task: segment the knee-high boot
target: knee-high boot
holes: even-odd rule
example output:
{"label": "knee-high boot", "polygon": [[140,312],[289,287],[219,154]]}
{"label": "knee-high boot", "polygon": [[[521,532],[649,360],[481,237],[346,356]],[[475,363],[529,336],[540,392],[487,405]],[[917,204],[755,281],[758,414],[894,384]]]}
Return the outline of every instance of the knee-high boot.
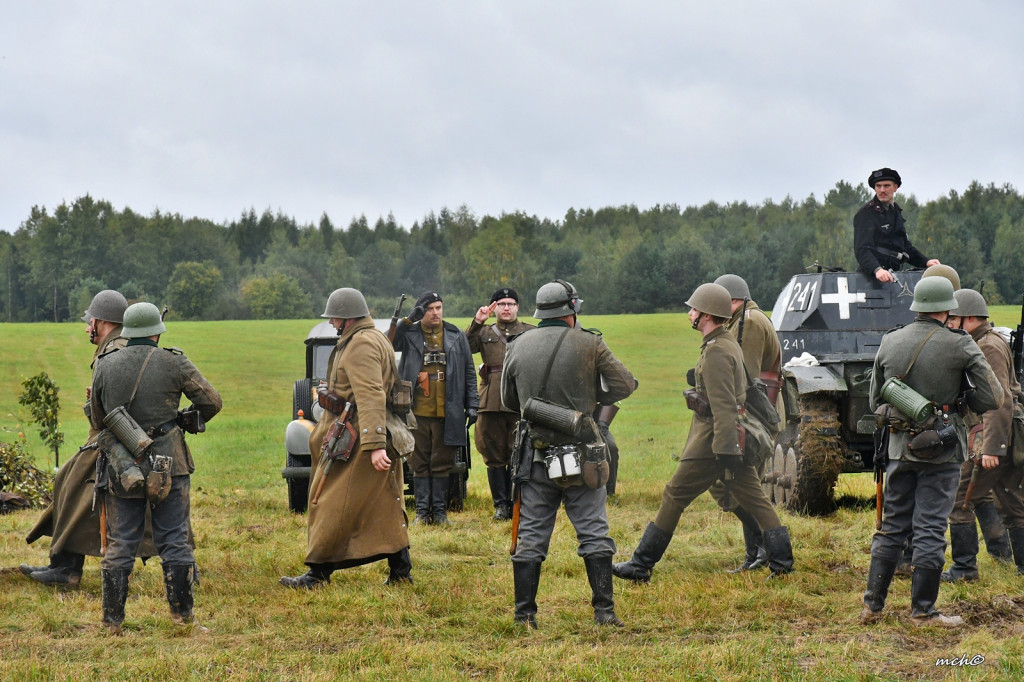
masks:
{"label": "knee-high boot", "polygon": [[648,524],[630,560],[626,562],[614,564],[611,572],[617,577],[639,583],[649,583],[654,565],[662,558],[672,538],[672,533],[666,532],[658,527],[653,522]]}
{"label": "knee-high boot", "polygon": [[434,525],[448,525],[449,521],[447,517],[447,507],[448,493],[450,478],[447,476],[435,476],[430,479],[430,507]]}
{"label": "knee-high boot", "polygon": [[985,502],[975,506],[975,515],[981,527],[982,535],[989,555],[997,560],[1007,562],[1014,561],[1008,533],[994,503],[990,502]]}
{"label": "knee-high boot", "polygon": [[757,570],[767,565],[767,555],[764,545],[763,535],[755,519],[743,507],[737,507],[733,512],[742,523],[745,546],[745,558],[742,564],[734,569],[730,569],[729,573],[737,573],[750,570]]}
{"label": "knee-high boot", "polygon": [[131,574],[131,569],[111,569],[101,571],[102,579],[102,621],[105,628],[113,634],[121,634],[121,626],[125,616],[125,606],[128,593],[128,587]]}
{"label": "knee-high boot", "polygon": [[493,520],[498,521],[511,520],[511,503],[510,498],[511,480],[508,466],[502,467],[487,467],[487,474],[489,486],[495,510]]}
{"label": "knee-high boot", "polygon": [[794,561],[791,542],[787,527],[782,526],[763,531],[763,538],[767,555],[769,569],[772,576],[779,576],[793,571]]}
{"label": "knee-high boot", "polygon": [[890,585],[897,568],[897,562],[881,558],[872,555],[870,564],[866,590],[863,599],[865,606],[861,613],[860,620],[862,624],[869,624],[875,622],[881,618],[881,613],[885,605]]}
{"label": "knee-high boot", "polygon": [[542,562],[525,562],[513,561],[514,595],[515,602],[514,621],[534,629],[538,628],[536,618],[537,608],[536,597],[538,589]]}
{"label": "knee-high boot", "polygon": [[612,556],[602,556],[600,557],[585,557],[584,561],[588,578],[592,591],[592,604],[594,611],[594,619],[597,624],[623,627],[623,622],[615,615],[614,608],[612,570]]}
{"label": "knee-high boot", "polygon": [[977,565],[977,556],[979,549],[978,533],[976,524],[972,521],[971,523],[955,524],[949,524],[951,551],[953,563],[949,570],[941,573],[941,580],[945,582],[968,581],[976,581],[979,577]]}
{"label": "knee-high boot", "polygon": [[941,578],[941,569],[925,569],[915,566],[912,577],[911,600],[911,622],[917,626],[934,626],[951,628],[963,625],[963,620],[958,616],[946,616],[938,612],[934,607],[938,595]]}

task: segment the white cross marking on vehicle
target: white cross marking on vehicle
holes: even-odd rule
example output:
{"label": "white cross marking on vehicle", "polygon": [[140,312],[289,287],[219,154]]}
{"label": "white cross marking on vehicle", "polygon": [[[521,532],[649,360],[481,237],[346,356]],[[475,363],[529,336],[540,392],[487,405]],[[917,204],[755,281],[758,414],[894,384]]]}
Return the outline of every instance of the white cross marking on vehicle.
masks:
{"label": "white cross marking on vehicle", "polygon": [[846,277],[837,277],[837,283],[838,293],[821,294],[821,303],[835,303],[839,305],[841,319],[850,319],[850,303],[862,302],[866,302],[866,296],[864,292],[849,293],[848,281]]}

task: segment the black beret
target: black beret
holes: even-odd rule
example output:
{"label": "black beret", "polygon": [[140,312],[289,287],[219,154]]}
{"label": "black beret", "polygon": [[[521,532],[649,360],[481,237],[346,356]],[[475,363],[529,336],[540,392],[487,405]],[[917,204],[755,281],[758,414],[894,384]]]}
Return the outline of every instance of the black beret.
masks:
{"label": "black beret", "polygon": [[890,168],[882,168],[872,172],[869,176],[868,183],[871,188],[874,188],[876,182],[886,180],[894,181],[898,188],[902,184],[900,176],[897,171]]}
{"label": "black beret", "polygon": [[515,289],[511,288],[501,288],[496,290],[492,296],[490,302],[492,303],[505,298],[511,298],[518,304],[520,300],[519,296]]}
{"label": "black beret", "polygon": [[436,302],[442,302],[441,296],[435,292],[426,292],[421,294],[415,305],[424,309],[425,309],[430,305]]}

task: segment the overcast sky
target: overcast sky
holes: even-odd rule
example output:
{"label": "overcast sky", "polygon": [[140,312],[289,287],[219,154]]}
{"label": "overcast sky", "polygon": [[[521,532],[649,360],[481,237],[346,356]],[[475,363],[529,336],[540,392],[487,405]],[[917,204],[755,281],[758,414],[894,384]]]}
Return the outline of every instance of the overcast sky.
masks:
{"label": "overcast sky", "polygon": [[15,231],[36,204],[49,209],[87,194],[148,216],[155,210],[228,222],[250,208],[283,212],[303,223],[317,223],[324,211],[339,228],[363,213],[371,222],[390,212],[407,228],[430,211],[467,205],[478,215],[519,211],[560,220],[568,208],[668,204],[820,198],[841,179],[862,185],[871,169],[888,165],[902,173],[905,192],[925,202],[976,181],[1024,187],[1024,2],[903,1],[857,2],[722,0],[700,2],[637,0],[293,1],[6,1],[0,28],[0,229]]}

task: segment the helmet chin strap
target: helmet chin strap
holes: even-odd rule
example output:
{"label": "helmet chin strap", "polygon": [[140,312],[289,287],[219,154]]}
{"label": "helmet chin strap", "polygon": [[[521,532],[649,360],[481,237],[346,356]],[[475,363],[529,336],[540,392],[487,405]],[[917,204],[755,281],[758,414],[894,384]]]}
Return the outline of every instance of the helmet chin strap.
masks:
{"label": "helmet chin strap", "polygon": [[698,326],[702,315],[704,315],[705,314],[698,311],[698,315],[693,321],[691,324],[691,328],[694,330],[698,330]]}

